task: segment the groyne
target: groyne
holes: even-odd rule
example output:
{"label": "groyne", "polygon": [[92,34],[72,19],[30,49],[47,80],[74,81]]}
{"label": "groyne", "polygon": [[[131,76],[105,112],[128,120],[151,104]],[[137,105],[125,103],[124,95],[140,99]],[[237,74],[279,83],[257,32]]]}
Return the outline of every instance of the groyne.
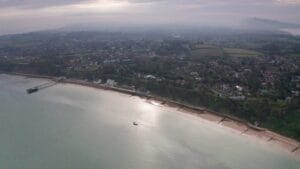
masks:
{"label": "groyne", "polygon": [[[264,128],[259,127],[249,123],[247,121],[228,115],[224,114],[205,108],[192,106],[192,105],[182,103],[161,97],[138,91],[115,87],[110,86],[101,84],[97,84],[77,79],[65,79],[59,81],[59,83],[72,84],[90,87],[98,89],[107,90],[113,91],[129,95],[137,96],[143,98],[157,102],[163,105],[176,108],[188,113],[196,115],[208,120],[213,121],[217,123],[233,129],[239,131],[241,135],[248,135],[255,136],[267,142],[272,142],[277,144],[283,147],[287,150],[300,156],[300,143],[295,140],[281,135]],[[31,78],[40,78],[50,80],[57,81],[57,77],[31,74],[17,73],[13,73],[1,72],[3,73],[11,75],[23,76]]]}

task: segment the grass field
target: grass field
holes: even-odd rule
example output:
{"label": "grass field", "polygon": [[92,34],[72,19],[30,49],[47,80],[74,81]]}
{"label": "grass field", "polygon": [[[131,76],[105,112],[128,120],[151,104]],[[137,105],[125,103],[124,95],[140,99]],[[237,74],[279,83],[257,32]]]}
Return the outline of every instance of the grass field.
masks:
{"label": "grass field", "polygon": [[192,52],[192,56],[197,57],[215,57],[222,56],[225,54],[232,57],[258,57],[263,56],[263,53],[257,52],[257,51],[241,49],[237,48],[222,48],[217,46],[205,44],[199,44],[194,46]]}
{"label": "grass field", "polygon": [[230,56],[235,57],[256,57],[263,56],[263,54],[259,52],[255,51],[242,49],[234,48],[224,48],[224,52]]}
{"label": "grass field", "polygon": [[215,57],[222,56],[223,54],[223,53],[222,49],[216,46],[210,45],[200,44],[202,45],[197,45],[193,48],[192,55],[195,57]]}

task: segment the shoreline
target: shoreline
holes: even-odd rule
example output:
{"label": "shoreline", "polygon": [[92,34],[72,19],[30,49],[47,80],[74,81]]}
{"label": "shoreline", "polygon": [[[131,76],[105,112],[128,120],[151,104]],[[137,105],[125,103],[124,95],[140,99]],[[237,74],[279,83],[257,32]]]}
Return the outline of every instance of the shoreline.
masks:
{"label": "shoreline", "polygon": [[[248,136],[257,138],[261,141],[271,145],[272,144],[277,145],[290,153],[294,156],[300,159],[300,142],[297,141],[291,138],[286,137],[274,132],[264,128],[257,127],[245,121],[232,116],[226,115],[210,110],[206,108],[197,107],[186,104],[181,103],[164,98],[140,92],[115,87],[111,87],[104,85],[97,84],[77,79],[66,79],[58,82],[58,83],[65,84],[71,84],[78,85],[86,87],[91,87],[96,89],[107,90],[125,94],[127,95],[136,96],[142,99],[145,99],[151,102],[152,101],[156,102],[163,106],[175,108],[181,112],[190,114],[215,123],[231,129],[235,131],[240,133],[240,135]],[[54,81],[57,77],[38,75],[30,74],[16,73],[0,72],[0,74],[5,74],[10,75],[21,76],[31,78],[37,78],[50,80]]]}

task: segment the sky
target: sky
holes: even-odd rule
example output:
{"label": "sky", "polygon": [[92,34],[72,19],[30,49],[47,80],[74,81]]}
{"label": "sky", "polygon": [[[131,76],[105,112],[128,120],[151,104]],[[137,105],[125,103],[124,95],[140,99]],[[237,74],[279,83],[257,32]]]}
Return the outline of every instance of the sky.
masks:
{"label": "sky", "polygon": [[60,28],[69,25],[112,25],[116,26],[149,25],[190,25],[199,26],[203,25],[214,26],[238,26],[242,20],[255,17],[295,23],[300,23],[300,0],[0,0],[0,34],[6,34],[19,33],[31,31]]}

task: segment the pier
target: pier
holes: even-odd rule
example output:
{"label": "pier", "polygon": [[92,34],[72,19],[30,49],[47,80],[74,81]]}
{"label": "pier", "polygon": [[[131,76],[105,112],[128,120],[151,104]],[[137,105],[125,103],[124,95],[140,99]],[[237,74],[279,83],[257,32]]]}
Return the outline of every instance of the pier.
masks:
{"label": "pier", "polygon": [[[287,145],[292,148],[289,149],[290,152],[299,154],[300,149],[300,145],[298,141],[293,139],[288,138],[275,133],[267,129],[257,126],[246,121],[229,115],[220,113],[207,108],[197,107],[187,104],[182,103],[165,98],[147,93],[115,87],[105,86],[106,85],[96,84],[92,83],[78,79],[62,79],[49,76],[44,76],[27,74],[13,73],[7,73],[9,74],[29,77],[34,78],[40,78],[53,80],[50,82],[36,86],[38,90],[47,88],[55,85],[59,82],[69,84],[73,84],[91,87],[104,90],[109,90],[126,94],[134,96],[138,96],[142,98],[149,98],[156,101],[161,102],[161,104],[172,107],[183,108],[190,112],[194,111],[198,114],[209,114],[217,116],[221,118],[215,122],[219,124],[226,121],[233,121],[233,122],[246,127],[239,134],[245,134],[250,132],[249,136],[254,134],[259,134],[263,136],[268,136],[265,139],[266,142],[276,141]],[[34,87],[30,89],[36,90]]]}
{"label": "pier", "polygon": [[65,79],[63,78],[56,78],[54,79],[53,80],[53,81],[38,85],[33,87],[26,90],[28,94],[32,94],[44,89],[51,87],[55,85],[59,82]]}

